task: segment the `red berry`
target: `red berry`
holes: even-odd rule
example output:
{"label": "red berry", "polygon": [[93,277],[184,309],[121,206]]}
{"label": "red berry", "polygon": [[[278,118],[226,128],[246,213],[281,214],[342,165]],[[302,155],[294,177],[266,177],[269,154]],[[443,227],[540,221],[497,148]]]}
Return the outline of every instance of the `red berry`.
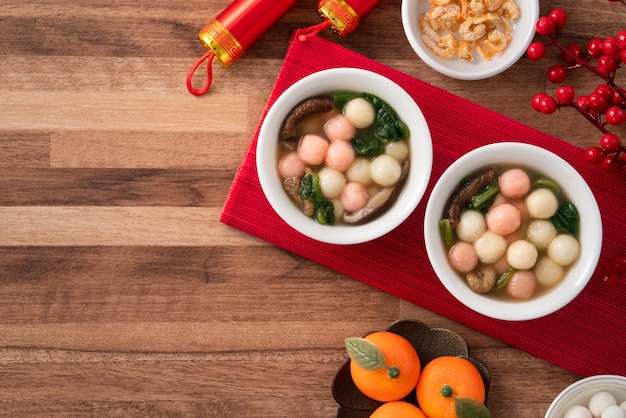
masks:
{"label": "red berry", "polygon": [[618,274],[622,274],[626,273],[626,255],[623,255],[619,256],[614,256],[610,263],[610,267],[612,271]]}
{"label": "red berry", "polygon": [[548,95],[544,93],[538,93],[533,97],[532,104],[533,109],[539,112],[546,114],[551,114],[555,112],[558,106],[555,99]]}
{"label": "red berry", "polygon": [[620,49],[625,49],[626,47],[626,30],[621,30],[617,35],[618,45]]}
{"label": "red berry", "polygon": [[622,62],[626,64],[626,46],[625,48],[621,50],[619,56]]}
{"label": "red berry", "polygon": [[562,55],[564,60],[569,64],[576,64],[577,62],[577,57],[579,60],[582,56],[582,50],[578,45],[572,44],[573,45],[568,45]]}
{"label": "red berry", "polygon": [[626,111],[618,106],[610,106],[606,111],[605,116],[607,123],[615,126],[623,124],[626,120]]}
{"label": "red berry", "polygon": [[556,28],[556,29],[561,30],[565,24],[567,20],[567,15],[566,13],[563,9],[557,8],[553,10],[548,14],[549,19],[553,21]]}
{"label": "red berry", "polygon": [[608,102],[610,104],[612,103],[614,95],[614,91],[612,87],[608,85],[605,84],[597,86],[594,90],[594,92],[596,92],[602,95]]}
{"label": "red berry", "polygon": [[604,40],[602,48],[605,55],[607,55],[611,56],[616,55],[620,52],[620,48],[618,43],[618,39],[615,37],[609,37]]}
{"label": "red berry", "polygon": [[586,49],[588,54],[593,57],[598,57],[603,54],[603,40],[599,38],[592,38],[592,39],[588,41]]}
{"label": "red berry", "polygon": [[619,88],[621,89],[615,90],[614,95],[612,102],[612,104],[622,106],[626,105],[626,90]]}
{"label": "red berry", "polygon": [[605,97],[600,93],[593,91],[589,96],[589,105],[590,109],[602,112],[606,111],[610,105]]}
{"label": "red berry", "polygon": [[582,110],[587,111],[590,109],[590,105],[589,98],[588,96],[580,96],[576,99],[576,103],[578,107]]}
{"label": "red berry", "polygon": [[569,86],[559,86],[556,90],[556,97],[559,103],[563,105],[570,105],[573,101],[575,97],[575,91],[573,87]]}
{"label": "red berry", "polygon": [[601,137],[600,141],[600,145],[603,150],[609,152],[613,152],[618,151],[621,145],[621,142],[619,138],[616,134],[610,133],[606,133]]}
{"label": "red berry", "polygon": [[554,22],[547,16],[541,16],[537,21],[535,26],[537,33],[543,36],[547,36],[551,34],[555,30],[556,26]]}
{"label": "red berry", "polygon": [[620,162],[613,156],[607,156],[602,162],[602,166],[605,171],[609,173],[616,173],[620,170],[622,166]]}
{"label": "red berry", "polygon": [[596,64],[599,71],[604,74],[609,74],[616,70],[619,64],[616,58],[612,56],[606,55],[601,55],[598,59]]}
{"label": "red berry", "polygon": [[534,42],[529,45],[529,46],[527,50],[527,55],[530,59],[534,61],[538,61],[542,59],[546,54],[547,50],[546,46],[540,42]]}
{"label": "red berry", "polygon": [[556,84],[560,83],[564,81],[567,75],[567,68],[562,65],[554,65],[549,68],[547,73],[547,77],[549,81]]}
{"label": "red berry", "polygon": [[590,147],[586,149],[585,153],[585,157],[588,162],[592,164],[599,164],[602,160],[603,162],[604,156],[605,156],[603,151],[600,147],[594,146],[595,147]]}

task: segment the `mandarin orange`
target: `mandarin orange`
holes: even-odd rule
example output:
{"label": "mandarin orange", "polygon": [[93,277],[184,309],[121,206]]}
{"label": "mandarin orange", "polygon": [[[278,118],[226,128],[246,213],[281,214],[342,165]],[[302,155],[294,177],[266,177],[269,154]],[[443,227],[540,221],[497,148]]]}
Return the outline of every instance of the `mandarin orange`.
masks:
{"label": "mandarin orange", "polygon": [[403,401],[391,401],[383,404],[374,411],[370,416],[370,418],[427,418],[421,410],[416,406],[410,403]]}
{"label": "mandarin orange", "polygon": [[368,397],[383,402],[397,401],[403,398],[415,389],[420,373],[420,361],[416,351],[412,344],[402,336],[388,331],[380,331],[368,335],[362,339],[347,339],[346,344],[348,348],[349,340],[356,341],[358,346],[359,340],[365,340],[370,342],[382,357],[371,356],[371,351],[367,347],[364,351],[358,351],[363,347],[358,347],[353,351],[357,351],[361,359],[365,358],[365,363],[384,363],[385,367],[371,367],[371,365],[360,365],[351,353],[350,370],[353,381],[359,390]]}
{"label": "mandarin orange", "polygon": [[455,398],[471,398],[480,403],[484,403],[485,397],[485,386],[481,375],[477,368],[467,359],[454,356],[443,356],[431,360],[422,370],[416,389],[417,400],[421,409],[428,418],[456,418],[455,405]]}

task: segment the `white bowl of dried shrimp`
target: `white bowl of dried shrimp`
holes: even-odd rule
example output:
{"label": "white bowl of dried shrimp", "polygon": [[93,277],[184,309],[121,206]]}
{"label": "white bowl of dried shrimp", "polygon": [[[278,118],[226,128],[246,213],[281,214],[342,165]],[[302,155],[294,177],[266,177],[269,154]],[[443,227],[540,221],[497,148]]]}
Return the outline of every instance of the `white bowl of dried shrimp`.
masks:
{"label": "white bowl of dried shrimp", "polygon": [[539,0],[402,0],[402,20],[405,33],[410,45],[421,59],[433,69],[444,75],[461,80],[476,80],[488,78],[507,70],[522,57],[535,35],[535,23],[539,16]]}

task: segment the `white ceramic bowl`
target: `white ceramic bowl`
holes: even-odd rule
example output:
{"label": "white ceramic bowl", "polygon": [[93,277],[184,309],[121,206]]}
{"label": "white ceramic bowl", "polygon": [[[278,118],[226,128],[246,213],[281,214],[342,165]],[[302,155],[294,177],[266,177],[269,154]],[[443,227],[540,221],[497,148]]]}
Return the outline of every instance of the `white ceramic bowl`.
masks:
{"label": "white ceramic bowl", "polygon": [[[308,76],[293,84],[277,99],[268,112],[260,129],[256,152],[257,169],[260,183],[267,199],[278,215],[288,224],[301,233],[318,241],[335,244],[355,244],[372,240],[389,232],[399,225],[412,213],[419,203],[429,182],[432,165],[432,143],[429,129],[421,111],[409,94],[395,83],[385,77],[370,71],[352,68],[338,68],[318,72]],[[368,92],[377,95],[392,106],[400,118],[408,125],[410,132],[410,170],[403,189],[394,203],[376,218],[361,225],[321,225],[304,215],[289,198],[284,190],[277,171],[277,148],[280,129],[288,113],[301,101],[314,96],[331,94],[336,91]]]}
{"label": "white ceramic bowl", "polygon": [[612,394],[616,399],[618,405],[622,402],[626,401],[626,377],[614,375],[598,375],[585,378],[573,383],[561,392],[554,400],[545,414],[545,418],[562,418],[567,409],[575,405],[581,405],[587,407],[592,396],[601,391],[606,391]]}
{"label": "white ceramic bowl", "polygon": [[[434,187],[429,199],[425,214],[424,227],[425,243],[430,262],[441,282],[453,296],[466,306],[488,317],[513,321],[534,319],[553,313],[572,301],[583,289],[590,279],[597,265],[602,243],[602,226],[600,214],[594,195],[580,174],[568,163],[560,157],[540,147],[522,143],[506,142],[487,145],[476,149],[466,154],[454,162],[443,174]],[[468,175],[494,164],[519,165],[543,174],[556,182],[577,208],[580,216],[579,240],[581,247],[580,255],[564,278],[547,292],[524,301],[506,301],[475,293],[469,288],[461,274],[455,272],[448,262],[446,249],[441,237],[438,222],[443,217],[444,207],[461,180]]]}
{"label": "white ceramic bowl", "polygon": [[511,40],[504,52],[495,55],[488,61],[483,59],[477,51],[473,52],[474,59],[471,63],[456,56],[449,59],[444,59],[436,55],[426,46],[421,38],[422,32],[419,21],[420,16],[431,8],[430,0],[403,0],[401,8],[402,21],[406,37],[413,49],[422,60],[433,69],[440,73],[456,79],[469,80],[475,80],[487,78],[501,73],[513,65],[522,57],[535,35],[535,23],[539,16],[539,0],[515,0],[520,9],[520,16],[513,24]]}

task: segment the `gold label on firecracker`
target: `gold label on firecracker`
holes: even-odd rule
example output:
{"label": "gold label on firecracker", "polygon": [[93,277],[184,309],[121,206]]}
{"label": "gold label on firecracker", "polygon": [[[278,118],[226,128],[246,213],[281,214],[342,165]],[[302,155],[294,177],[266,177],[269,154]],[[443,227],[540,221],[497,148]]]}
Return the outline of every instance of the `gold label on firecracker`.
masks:
{"label": "gold label on firecracker", "polygon": [[321,0],[318,6],[318,11],[321,17],[330,21],[332,30],[342,36],[345,36],[355,30],[359,23],[359,16],[352,8],[352,7],[342,0]]}
{"label": "gold label on firecracker", "polygon": [[234,36],[230,33],[226,27],[216,20],[213,20],[199,32],[198,37],[203,44],[214,52],[216,60],[224,67],[228,67],[238,59],[244,52],[243,48]]}

